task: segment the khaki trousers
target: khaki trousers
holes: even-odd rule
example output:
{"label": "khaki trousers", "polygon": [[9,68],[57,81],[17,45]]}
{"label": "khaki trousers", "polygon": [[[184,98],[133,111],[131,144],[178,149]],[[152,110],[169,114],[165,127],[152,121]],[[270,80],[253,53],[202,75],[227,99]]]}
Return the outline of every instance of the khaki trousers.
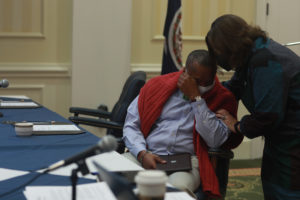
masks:
{"label": "khaki trousers", "polygon": [[[191,159],[192,166],[192,170],[191,170],[187,172],[175,172],[168,176],[168,182],[176,188],[187,192],[192,193],[200,186],[200,177],[199,173],[198,160],[196,156],[192,156]],[[141,166],[141,164],[132,154],[128,152],[128,153],[121,154],[128,159],[132,161],[138,165]],[[136,172],[127,172],[124,174],[130,181],[134,181],[134,177],[136,173]]]}

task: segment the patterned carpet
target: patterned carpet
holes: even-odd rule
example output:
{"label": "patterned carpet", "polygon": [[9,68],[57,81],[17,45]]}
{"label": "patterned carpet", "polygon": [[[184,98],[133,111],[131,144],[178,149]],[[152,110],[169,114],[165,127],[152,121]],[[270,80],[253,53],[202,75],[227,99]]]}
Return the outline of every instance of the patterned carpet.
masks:
{"label": "patterned carpet", "polygon": [[229,180],[227,188],[226,200],[263,200],[263,193],[261,184],[260,173],[260,168],[255,167],[257,168],[248,168],[234,169],[230,169],[229,174]]}

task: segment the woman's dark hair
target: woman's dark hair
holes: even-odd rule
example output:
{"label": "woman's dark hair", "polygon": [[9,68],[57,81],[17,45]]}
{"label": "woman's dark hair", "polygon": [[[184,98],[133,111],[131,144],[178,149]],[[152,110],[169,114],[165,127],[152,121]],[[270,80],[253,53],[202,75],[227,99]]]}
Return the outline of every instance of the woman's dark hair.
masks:
{"label": "woman's dark hair", "polygon": [[206,41],[209,51],[212,56],[221,55],[227,58],[230,65],[234,68],[242,66],[243,62],[245,58],[249,53],[252,47],[254,42],[258,37],[262,37],[265,42],[267,39],[267,34],[257,26],[248,25],[246,21],[239,17],[235,15],[228,14],[222,16],[218,18],[212,23],[211,28],[207,34]]}
{"label": "woman's dark hair", "polygon": [[185,66],[187,67],[192,65],[192,63],[196,61],[199,65],[203,65],[203,66],[211,68],[213,73],[215,74],[217,69],[217,66],[214,59],[211,58],[208,51],[203,49],[198,49],[200,50],[195,50],[191,52],[188,56],[186,61],[186,65]]}

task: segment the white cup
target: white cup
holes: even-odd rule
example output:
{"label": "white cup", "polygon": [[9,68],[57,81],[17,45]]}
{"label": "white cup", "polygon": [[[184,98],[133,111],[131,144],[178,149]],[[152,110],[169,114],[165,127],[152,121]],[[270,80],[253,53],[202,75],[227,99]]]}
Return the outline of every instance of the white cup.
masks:
{"label": "white cup", "polygon": [[17,136],[30,136],[32,135],[33,127],[33,123],[27,122],[18,122],[20,123],[15,123],[15,131]]}
{"label": "white cup", "polygon": [[140,171],[135,177],[135,181],[137,185],[139,198],[141,200],[147,200],[152,199],[159,200],[163,200],[165,195],[166,189],[167,176],[165,172],[160,170],[147,170],[143,171]]}

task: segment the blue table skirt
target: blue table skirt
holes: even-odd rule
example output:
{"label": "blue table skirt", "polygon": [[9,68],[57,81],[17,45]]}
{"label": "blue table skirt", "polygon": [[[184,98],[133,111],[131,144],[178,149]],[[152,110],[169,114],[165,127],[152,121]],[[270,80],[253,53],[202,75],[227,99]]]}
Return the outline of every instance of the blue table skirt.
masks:
{"label": "blue table skirt", "polygon": [[[4,121],[46,121],[71,122],[56,113],[51,111],[44,107],[28,109],[0,109],[4,116],[0,120],[0,168],[4,168],[27,171],[35,170],[46,167],[60,160],[65,159],[82,151],[99,142],[99,138],[96,136],[88,132],[76,135],[46,135],[23,137],[16,136],[13,125],[1,123]],[[39,178],[33,183],[30,185],[66,185],[70,184],[69,177],[64,177],[53,175],[44,175]],[[25,182],[27,178],[33,176],[33,174],[25,175],[0,182],[0,194]],[[21,190],[14,195],[7,196],[7,199],[24,199],[24,197]],[[90,182],[90,180],[86,180],[86,181]]]}

